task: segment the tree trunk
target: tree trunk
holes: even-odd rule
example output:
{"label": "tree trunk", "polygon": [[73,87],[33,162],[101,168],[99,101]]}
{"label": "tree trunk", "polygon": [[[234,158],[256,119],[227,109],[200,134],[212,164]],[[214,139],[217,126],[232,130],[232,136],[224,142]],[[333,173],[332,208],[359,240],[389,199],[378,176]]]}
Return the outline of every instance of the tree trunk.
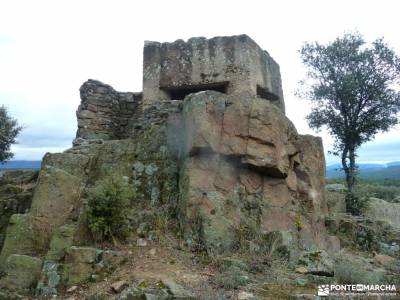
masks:
{"label": "tree trunk", "polygon": [[350,146],[346,146],[343,150],[341,158],[342,160],[342,166],[345,173],[346,182],[347,188],[347,193],[345,198],[346,204],[346,212],[353,214],[360,214],[359,207],[359,202],[354,194],[354,187],[356,180],[356,168],[355,159],[356,155],[355,151],[355,147]]}
{"label": "tree trunk", "polygon": [[352,195],[353,193],[353,191],[356,180],[356,172],[355,155],[355,151],[354,147],[351,147],[349,150],[349,162],[350,160],[349,169],[349,173],[347,185],[348,185],[348,190]]}
{"label": "tree trunk", "polygon": [[356,179],[356,171],[355,156],[356,156],[354,147],[348,147],[350,148],[345,147],[342,153],[341,159],[342,161],[342,166],[345,173],[346,182],[347,188],[349,193],[353,193],[353,190]]}
{"label": "tree trunk", "polygon": [[341,157],[342,166],[343,170],[345,173],[346,183],[348,189],[349,187],[349,168],[347,164],[347,162],[348,150],[346,146],[343,150]]}

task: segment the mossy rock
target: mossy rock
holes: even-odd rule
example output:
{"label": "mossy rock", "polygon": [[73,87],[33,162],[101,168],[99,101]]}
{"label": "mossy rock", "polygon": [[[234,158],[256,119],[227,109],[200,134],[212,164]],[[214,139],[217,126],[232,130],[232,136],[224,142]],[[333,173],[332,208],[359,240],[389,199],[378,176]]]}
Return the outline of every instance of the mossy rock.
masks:
{"label": "mossy rock", "polygon": [[94,266],[95,263],[99,254],[98,250],[94,248],[88,247],[81,247],[71,246],[67,251],[63,272],[62,281],[68,286],[80,284],[89,281],[93,272]]}
{"label": "mossy rock", "polygon": [[65,261],[68,263],[85,263],[92,264],[95,262],[98,255],[99,254],[97,249],[96,248],[88,247],[81,247],[71,246],[67,251],[67,255]]}
{"label": "mossy rock", "polygon": [[61,264],[49,260],[45,260],[43,264],[42,271],[42,275],[40,280],[36,288],[37,294],[41,296],[44,295],[53,295],[57,294],[57,289],[61,281],[61,270],[62,272]]}
{"label": "mossy rock", "polygon": [[299,265],[306,267],[307,271],[306,273],[309,274],[321,276],[332,277],[334,274],[334,262],[333,258],[329,256],[327,252],[323,250],[318,250],[316,251],[311,251],[303,252],[298,260]]}
{"label": "mossy rock", "polygon": [[7,230],[6,236],[2,250],[0,256],[0,269],[1,271],[4,265],[8,257],[13,254],[19,254],[30,255],[35,254],[35,237],[33,233],[29,214],[16,214],[11,216]]}
{"label": "mossy rock", "polygon": [[87,169],[89,165],[90,160],[88,156],[82,154],[63,152],[65,153],[48,153],[44,156],[42,164],[44,166],[51,166],[55,168],[63,170],[72,175],[76,176],[80,178],[85,178],[87,175]]}
{"label": "mossy rock", "polygon": [[103,264],[107,271],[112,271],[116,269],[120,266],[124,264],[128,259],[128,253],[123,251],[117,251],[107,250],[102,252],[101,259],[102,264]]}
{"label": "mossy rock", "polygon": [[54,231],[50,244],[50,248],[46,256],[46,259],[56,261],[58,261],[64,258],[67,249],[72,246],[73,242],[74,234],[76,229],[76,225],[66,225],[58,228]]}
{"label": "mossy rock", "polygon": [[61,169],[49,166],[46,166],[40,170],[39,180],[34,193],[31,210],[31,218],[36,241],[38,242],[38,250],[47,252],[53,232],[57,228],[65,224],[70,220],[78,217],[77,215],[82,203],[81,196],[84,180]]}
{"label": "mossy rock", "polygon": [[89,281],[91,276],[93,272],[93,266],[92,264],[84,263],[66,263],[64,266],[62,280],[65,285],[68,286],[78,285]]}
{"label": "mossy rock", "polygon": [[40,277],[42,266],[42,260],[38,258],[25,255],[18,255],[14,254],[10,255],[6,261],[4,271],[5,275],[0,282],[0,286],[7,289],[12,290],[18,291],[26,294],[30,292],[36,285]]}
{"label": "mossy rock", "polygon": [[153,205],[164,203],[168,203],[177,199],[177,163],[168,149],[167,144],[166,130],[164,126],[151,126],[135,138],[122,140],[108,141],[98,147],[97,152],[92,160],[89,178],[89,182],[92,186],[99,180],[111,176],[115,178],[120,177],[125,177],[132,186],[133,196],[132,205],[140,204]]}

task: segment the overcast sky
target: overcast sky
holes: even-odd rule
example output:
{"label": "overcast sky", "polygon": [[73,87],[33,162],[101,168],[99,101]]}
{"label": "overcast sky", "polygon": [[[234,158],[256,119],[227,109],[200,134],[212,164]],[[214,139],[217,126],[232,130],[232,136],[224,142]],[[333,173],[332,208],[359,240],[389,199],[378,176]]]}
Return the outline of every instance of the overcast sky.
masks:
{"label": "overcast sky", "polygon": [[[400,54],[400,17],[400,2],[391,0],[369,1],[321,1],[270,1],[266,0],[256,1],[210,1],[206,0],[196,1],[183,0],[145,1],[70,1],[39,1],[0,0],[0,104],[6,105],[13,116],[26,126],[19,139],[19,144],[13,147],[17,159],[33,160],[40,159],[45,152],[58,152],[70,147],[77,128],[75,112],[79,102],[79,86],[89,78],[97,79],[112,86],[119,91],[140,91],[142,87],[142,49],[145,40],[170,41],[198,36],[212,37],[226,35],[248,34],[280,64],[288,118],[293,121],[300,133],[314,133],[308,127],[304,118],[310,108],[308,103],[295,97],[294,92],[305,71],[301,64],[298,51],[305,41],[327,42],[347,31],[359,31],[369,42],[381,36]],[[360,149],[360,161],[376,162],[400,160],[400,127],[385,134],[379,134],[374,141],[367,144]],[[331,146],[331,140],[328,135],[322,132],[326,152]],[[327,163],[333,163],[335,159],[327,155]]]}

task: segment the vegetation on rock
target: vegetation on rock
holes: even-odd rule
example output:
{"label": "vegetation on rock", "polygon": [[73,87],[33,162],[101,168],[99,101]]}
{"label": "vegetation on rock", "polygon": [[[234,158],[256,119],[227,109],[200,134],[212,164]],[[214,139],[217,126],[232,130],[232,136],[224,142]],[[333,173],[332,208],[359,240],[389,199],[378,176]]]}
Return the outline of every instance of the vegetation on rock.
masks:
{"label": "vegetation on rock", "polygon": [[127,237],[129,230],[129,222],[128,218],[131,195],[128,185],[125,181],[118,179],[109,177],[98,182],[93,189],[89,196],[87,211],[87,219],[89,228],[96,241],[112,241],[116,238],[123,239]]}

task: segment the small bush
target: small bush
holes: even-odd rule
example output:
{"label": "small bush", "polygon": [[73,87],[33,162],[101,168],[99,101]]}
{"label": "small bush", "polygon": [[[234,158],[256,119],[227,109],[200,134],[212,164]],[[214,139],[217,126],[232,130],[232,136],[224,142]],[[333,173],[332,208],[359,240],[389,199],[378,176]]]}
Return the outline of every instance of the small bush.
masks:
{"label": "small bush", "polygon": [[346,207],[346,211],[354,215],[361,215],[366,207],[368,202],[369,197],[362,191],[357,191],[354,193],[347,193],[345,197]]}
{"label": "small bush", "polygon": [[356,185],[355,189],[353,194],[348,193],[345,198],[346,202],[347,211],[355,215],[360,215],[366,207],[370,197],[374,197],[390,202],[399,202],[400,188],[395,186],[386,186],[375,184],[370,184],[362,183]]}
{"label": "small bush", "polygon": [[203,281],[197,287],[195,293],[195,299],[208,300],[216,300],[214,299],[223,300],[228,300],[228,299],[225,295],[225,290],[221,289],[216,289],[210,288],[210,287],[207,283]]}
{"label": "small bush", "polygon": [[124,239],[126,238],[129,232],[129,221],[128,217],[129,213],[129,208],[131,193],[126,182],[122,180],[118,180],[114,178],[108,178],[98,182],[90,192],[87,210],[87,219],[89,228],[96,240],[101,241],[114,241],[115,238]]}
{"label": "small bush", "polygon": [[374,272],[365,270],[361,265],[347,261],[342,261],[337,264],[334,271],[335,277],[338,283],[345,284],[378,284],[383,283],[383,275],[379,273]]}
{"label": "small bush", "polygon": [[233,230],[235,234],[235,245],[232,247],[236,250],[238,250],[244,252],[248,252],[249,250],[249,246],[251,241],[257,240],[259,238],[259,234],[255,222],[250,219],[245,221],[243,219],[237,227],[233,227]]}
{"label": "small bush", "polygon": [[[358,177],[357,183],[355,187],[355,193],[361,195],[369,197],[373,197],[381,199],[390,202],[400,202],[400,180],[366,180]],[[327,183],[335,183],[344,184],[345,182],[341,179],[336,178],[334,179],[329,179]]]}
{"label": "small bush", "polygon": [[221,273],[219,273],[213,277],[212,282],[217,286],[221,288],[230,289],[236,289],[249,283],[249,279],[240,269],[235,267],[232,267]]}
{"label": "small bush", "polygon": [[170,216],[167,206],[160,206],[157,208],[153,208],[149,209],[141,208],[136,210],[136,214],[130,216],[131,218],[131,224],[136,230],[140,237],[145,238],[153,239],[157,239],[160,241],[166,241],[170,233],[178,234],[177,224]]}
{"label": "small bush", "polygon": [[395,199],[400,195],[400,187],[390,186],[386,186],[371,184],[369,184],[364,186],[365,191],[371,196],[369,197],[374,197],[390,202],[396,202],[399,200]]}
{"label": "small bush", "polygon": [[191,223],[192,235],[192,239],[190,245],[191,249],[194,251],[198,252],[202,252],[206,251],[206,248],[204,236],[203,218],[201,215],[197,210],[194,215]]}
{"label": "small bush", "polygon": [[272,231],[267,233],[263,233],[260,237],[259,240],[261,247],[261,254],[264,254],[259,258],[263,257],[263,260],[269,261],[270,260],[284,260],[289,259],[290,253],[289,247],[284,244],[285,233],[280,231]]}

